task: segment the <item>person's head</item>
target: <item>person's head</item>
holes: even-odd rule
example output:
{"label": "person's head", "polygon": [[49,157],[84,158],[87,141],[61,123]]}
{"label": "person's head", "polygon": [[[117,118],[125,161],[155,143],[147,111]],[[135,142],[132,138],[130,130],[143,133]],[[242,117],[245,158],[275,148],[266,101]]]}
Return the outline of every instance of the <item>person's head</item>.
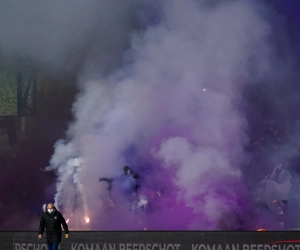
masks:
{"label": "person's head", "polygon": [[50,202],[47,206],[47,211],[48,213],[52,213],[53,212],[55,208],[53,204],[51,203]]}
{"label": "person's head", "polygon": [[132,170],[127,166],[125,166],[124,168],[124,172],[127,176],[128,175],[132,173]]}

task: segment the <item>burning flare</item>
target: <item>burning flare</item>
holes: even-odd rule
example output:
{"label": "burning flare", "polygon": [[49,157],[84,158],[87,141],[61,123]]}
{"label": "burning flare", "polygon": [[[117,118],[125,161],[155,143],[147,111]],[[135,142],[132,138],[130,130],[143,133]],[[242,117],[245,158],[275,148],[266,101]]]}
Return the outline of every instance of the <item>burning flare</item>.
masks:
{"label": "burning flare", "polygon": [[90,221],[89,217],[87,216],[84,217],[86,223],[89,223]]}
{"label": "burning flare", "polygon": [[[66,221],[67,224],[70,220],[69,217]],[[72,213],[70,217],[74,216],[73,215],[73,213]]]}

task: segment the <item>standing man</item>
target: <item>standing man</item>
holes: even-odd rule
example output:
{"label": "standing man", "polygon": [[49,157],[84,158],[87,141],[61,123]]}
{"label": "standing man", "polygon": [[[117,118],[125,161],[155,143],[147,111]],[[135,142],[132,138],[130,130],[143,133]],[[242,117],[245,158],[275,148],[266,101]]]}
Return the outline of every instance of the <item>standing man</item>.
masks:
{"label": "standing man", "polygon": [[56,209],[52,203],[47,204],[47,211],[42,214],[40,222],[38,239],[41,239],[43,233],[46,227],[46,233],[48,246],[48,250],[57,250],[58,246],[61,241],[61,237],[62,233],[61,225],[63,226],[65,233],[66,238],[70,237],[69,236],[68,226],[64,218],[60,212],[56,210]]}

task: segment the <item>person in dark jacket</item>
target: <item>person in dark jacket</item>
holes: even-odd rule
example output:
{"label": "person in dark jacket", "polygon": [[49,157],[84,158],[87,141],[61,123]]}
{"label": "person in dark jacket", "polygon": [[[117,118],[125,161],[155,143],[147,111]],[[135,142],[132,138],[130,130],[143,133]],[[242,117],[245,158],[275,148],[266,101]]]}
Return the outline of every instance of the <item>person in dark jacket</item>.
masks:
{"label": "person in dark jacket", "polygon": [[42,239],[42,235],[46,227],[46,234],[48,246],[48,250],[57,250],[58,246],[61,241],[62,232],[61,225],[63,226],[65,233],[66,238],[70,237],[69,236],[69,233],[68,226],[62,214],[58,211],[56,209],[53,204],[49,203],[47,206],[47,211],[42,214],[40,222],[38,239]]}
{"label": "person in dark jacket", "polygon": [[124,175],[120,176],[116,178],[99,178],[99,182],[104,181],[108,183],[108,187],[107,190],[109,191],[109,195],[112,201],[112,195],[111,195],[113,187],[113,182],[115,183],[115,187],[116,185],[120,191],[121,189],[123,193],[129,195],[133,195],[131,194],[137,192],[138,188],[139,188],[138,181],[139,175],[133,172],[133,170],[127,166],[125,166],[124,169]]}

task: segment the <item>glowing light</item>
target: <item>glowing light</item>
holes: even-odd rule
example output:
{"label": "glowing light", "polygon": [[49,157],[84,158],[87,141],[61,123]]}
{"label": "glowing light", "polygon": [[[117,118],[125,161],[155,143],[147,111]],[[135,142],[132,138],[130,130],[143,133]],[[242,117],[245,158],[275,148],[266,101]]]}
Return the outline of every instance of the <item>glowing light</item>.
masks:
{"label": "glowing light", "polygon": [[86,217],[84,218],[86,223],[89,223],[90,221],[90,220],[88,216],[84,216]]}
{"label": "glowing light", "polygon": [[67,224],[69,221],[69,219],[67,219],[66,222]]}
{"label": "glowing light", "polygon": [[204,92],[208,89],[205,88],[203,88],[203,92]]}

